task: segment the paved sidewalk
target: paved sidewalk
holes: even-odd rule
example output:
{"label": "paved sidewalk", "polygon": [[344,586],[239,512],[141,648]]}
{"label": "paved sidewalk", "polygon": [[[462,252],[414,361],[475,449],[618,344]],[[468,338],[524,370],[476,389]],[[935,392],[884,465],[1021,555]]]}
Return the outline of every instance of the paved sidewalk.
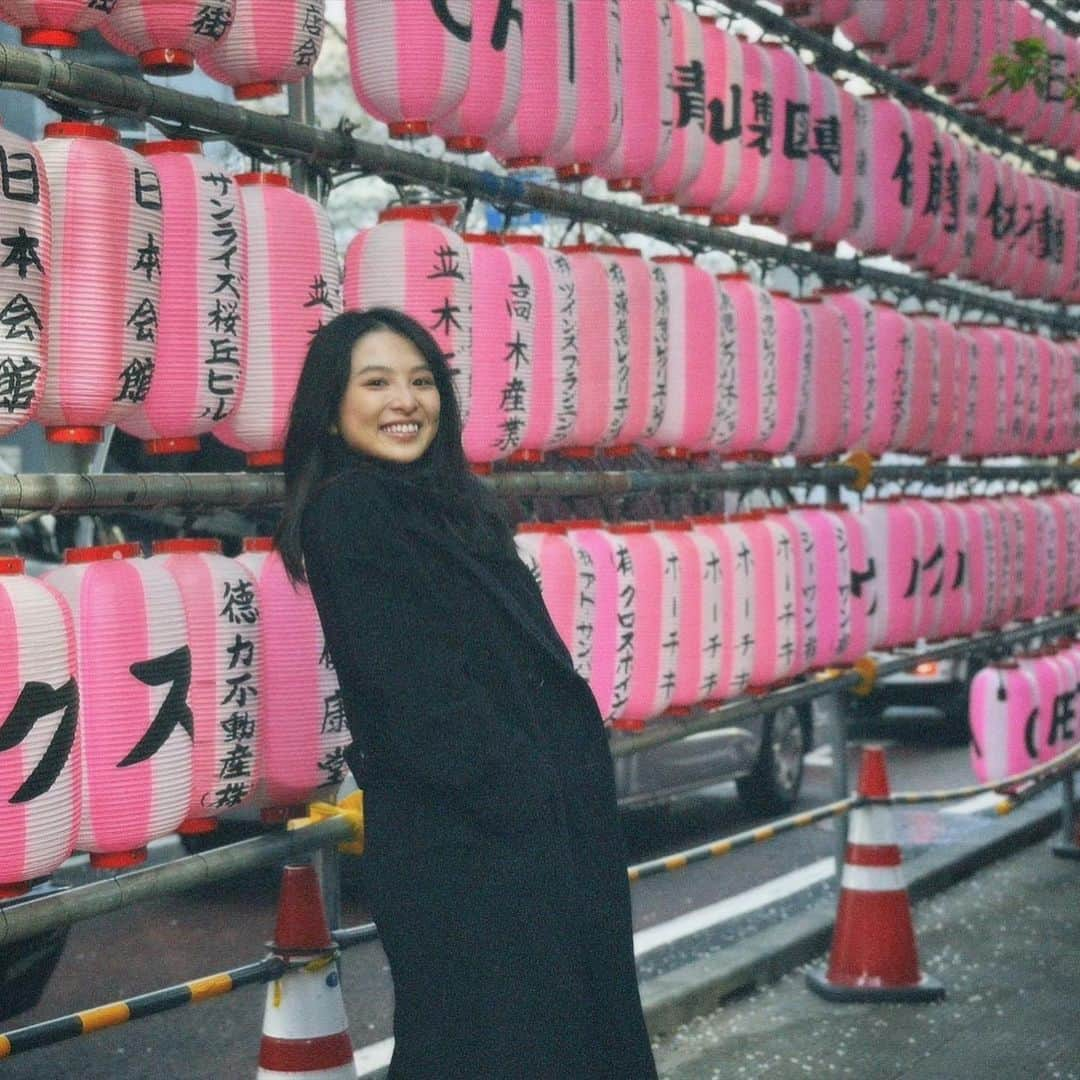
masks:
{"label": "paved sidewalk", "polygon": [[806,988],[803,968],[768,986],[683,1025],[653,1043],[661,1076],[675,1080],[853,1077],[863,1080],[956,1080],[991,1076],[998,1080],[1080,1080],[1080,862],[1054,857],[1043,840],[979,870],[975,876],[913,906],[921,966],[946,986],[946,1001],[924,1005],[830,1004]]}

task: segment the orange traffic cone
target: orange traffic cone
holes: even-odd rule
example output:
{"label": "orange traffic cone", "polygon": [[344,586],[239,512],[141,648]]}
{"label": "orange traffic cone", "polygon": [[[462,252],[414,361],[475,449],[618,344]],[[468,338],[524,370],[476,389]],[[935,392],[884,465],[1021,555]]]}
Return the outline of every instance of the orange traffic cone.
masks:
{"label": "orange traffic cone", "polygon": [[313,866],[285,866],[272,951],[296,965],[268,987],[257,1080],[296,1080],[304,1077],[315,1080],[355,1080],[356,1072],[340,984],[336,949],[326,922],[320,888]]}
{"label": "orange traffic cone", "polygon": [[[827,971],[807,972],[808,986],[828,1000],[847,1002],[858,1001],[901,1002],[940,1000],[946,994],[942,985],[920,973],[907,891],[902,878],[901,855],[895,839],[890,806],[860,806],[852,812],[831,955]],[[859,780],[859,795],[866,797],[883,797],[889,794],[883,747],[866,747],[863,752]]]}

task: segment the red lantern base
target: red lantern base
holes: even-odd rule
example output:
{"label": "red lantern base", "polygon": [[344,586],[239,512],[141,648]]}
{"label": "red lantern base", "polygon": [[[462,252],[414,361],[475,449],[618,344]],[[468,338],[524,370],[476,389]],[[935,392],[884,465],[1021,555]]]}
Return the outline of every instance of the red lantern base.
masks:
{"label": "red lantern base", "polygon": [[696,216],[709,217],[711,213],[710,209],[706,207],[688,206],[680,206],[679,209],[681,213],[691,216]]}
{"label": "red lantern base", "polygon": [[169,48],[159,48],[150,50],[140,54],[139,61],[141,67],[145,73],[153,75],[177,75],[189,73],[194,69],[194,56],[186,50]]}
{"label": "red lantern base", "polygon": [[209,817],[203,818],[185,818],[176,829],[177,834],[183,836],[195,836],[204,835],[216,831],[218,824],[217,820]]}
{"label": "red lantern base", "polygon": [[640,192],[642,184],[641,178],[627,178],[611,179],[607,180],[607,186],[609,191],[616,192]]}
{"label": "red lantern base", "polygon": [[143,447],[147,453],[153,455],[161,455],[197,452],[200,448],[200,443],[198,437],[177,437],[175,438],[157,438],[143,441]]}
{"label": "red lantern base", "polygon": [[652,194],[643,196],[643,203],[646,205],[659,205],[668,203],[672,201],[670,195],[658,194]]}
{"label": "red lantern base", "polygon": [[89,853],[90,865],[96,869],[120,870],[140,865],[146,860],[147,852],[145,848],[139,848],[125,851],[98,853]]}
{"label": "red lantern base", "polygon": [[668,446],[660,448],[655,451],[655,456],[660,459],[665,460],[674,460],[679,461],[688,460],[690,455],[686,448],[675,446]]}
{"label": "red lantern base", "polygon": [[251,452],[246,455],[246,461],[248,466],[254,468],[265,468],[282,466],[284,461],[284,455],[283,450],[268,450],[270,451]]}
{"label": "red lantern base", "polygon": [[461,135],[448,136],[445,141],[447,149],[455,152],[468,154],[473,153],[482,153],[486,148],[486,141],[479,136]]}
{"label": "red lantern base", "polygon": [[595,459],[596,455],[596,450],[594,447],[582,446],[576,447],[564,447],[559,450],[560,456],[566,459],[573,460],[588,460]]}
{"label": "red lantern base", "polygon": [[750,222],[756,225],[774,228],[779,225],[779,217],[776,215],[750,215]]}
{"label": "red lantern base", "polygon": [[639,732],[644,730],[645,726],[645,721],[640,719],[617,719],[612,721],[610,726],[615,730],[626,732]]}
{"label": "red lantern base", "polygon": [[609,458],[621,458],[629,456],[634,453],[636,447],[631,444],[623,444],[603,447],[601,451],[602,455]]}
{"label": "red lantern base", "polygon": [[540,450],[520,448],[512,452],[507,460],[512,464],[539,464],[543,462],[545,457],[544,452]]}
{"label": "red lantern base", "polygon": [[234,96],[236,100],[241,101],[252,100],[271,96],[280,92],[282,88],[280,83],[268,80],[234,86]]}
{"label": "red lantern base", "polygon": [[481,476],[487,476],[492,474],[493,466],[491,462],[472,462],[469,466],[470,470],[474,475]]}
{"label": "red lantern base", "polygon": [[718,213],[712,215],[710,220],[711,226],[718,227],[729,228],[738,224],[740,219],[740,215],[727,213]]}
{"label": "red lantern base", "polygon": [[556,178],[560,181],[577,181],[587,179],[593,175],[593,170],[590,164],[582,162],[583,163],[573,163],[557,168],[555,171]]}
{"label": "red lantern base", "polygon": [[405,120],[388,123],[389,136],[393,138],[418,137],[429,136],[432,132],[430,121],[426,120]]}
{"label": "red lantern base", "polygon": [[78,34],[68,30],[56,28],[39,27],[23,29],[21,33],[22,44],[27,46],[45,48],[76,48],[79,43]]}
{"label": "red lantern base", "polygon": [[307,813],[306,806],[300,805],[265,807],[260,810],[260,822],[267,825],[283,824],[292,819],[304,817]]}
{"label": "red lantern base", "polygon": [[25,882],[16,882],[12,883],[0,883],[0,901],[10,900],[26,894],[29,890],[29,884]]}
{"label": "red lantern base", "polygon": [[541,165],[541,160],[539,156],[523,156],[507,159],[504,163],[506,168],[511,169],[522,169],[535,168]]}
{"label": "red lantern base", "polygon": [[79,444],[83,445],[100,443],[103,439],[103,428],[94,426],[66,426],[62,427],[46,427],[45,432],[46,440],[51,443],[64,444]]}

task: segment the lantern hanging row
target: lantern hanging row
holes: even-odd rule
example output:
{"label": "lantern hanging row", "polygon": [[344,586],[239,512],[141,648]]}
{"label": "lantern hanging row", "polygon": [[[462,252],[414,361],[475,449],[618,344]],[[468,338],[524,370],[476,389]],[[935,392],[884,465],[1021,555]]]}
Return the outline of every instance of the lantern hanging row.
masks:
{"label": "lantern hanging row", "polygon": [[1080,646],[1071,638],[1055,645],[994,663],[980,670],[972,679],[969,702],[969,721],[972,738],[970,752],[973,771],[980,782],[992,782],[1020,773],[1063,754],[1080,743],[1080,728],[1076,723],[1076,701],[1080,686]]}
{"label": "lantern hanging row", "polygon": [[814,459],[856,448],[879,454],[895,449],[929,456],[1063,453],[1078,445],[1078,420],[1073,408],[1075,347],[1000,327],[956,326],[934,315],[908,315],[841,290],[800,302],[734,274],[715,279],[685,256],[646,260],[631,249],[581,245],[551,251],[532,236],[458,235],[447,227],[453,206],[409,206],[387,210],[379,224],[358,234],[346,252],[344,294],[347,308],[387,306],[407,312],[429,328],[450,361],[464,418],[464,447],[469,461],[534,460],[546,450],[584,457],[642,446],[669,455],[713,452],[729,457],[752,453]]}
{"label": "lantern hanging row", "polygon": [[811,507],[673,522],[608,525],[595,520],[523,525],[517,535],[518,550],[540,585],[554,623],[582,676],[589,682],[604,717],[615,726],[633,729],[662,714],[729,699],[747,690],[770,686],[801,673],[853,661],[872,649],[961,636],[1055,611],[1073,604],[1080,593],[1080,576],[1075,563],[1080,497],[1064,494],[1036,498],[966,499],[958,502],[904,499],[868,503],[861,512]]}
{"label": "lantern hanging row", "polygon": [[[0,270],[0,318],[8,328],[0,361],[0,434],[37,416],[52,442],[95,442],[109,423],[141,439],[153,454],[197,450],[198,436],[213,429],[225,443],[247,453],[253,465],[279,463],[291,397],[313,332],[341,309],[339,268],[331,227],[320,205],[290,188],[279,174],[227,174],[203,156],[198,143],[182,140],[142,144],[138,153],[119,146],[115,130],[91,124],[50,123],[38,146],[0,130],[10,178],[0,205],[0,237],[9,253]],[[266,315],[248,326],[248,304]]]}
{"label": "lantern hanging row", "polygon": [[178,829],[192,833],[212,827],[214,818],[238,806],[285,807],[331,794],[346,774],[344,754],[349,738],[341,696],[309,591],[293,589],[268,541],[250,541],[241,559],[222,557],[216,540],[159,541],[151,558],[141,558],[136,544],[67,551],[64,564],[39,580],[24,575],[21,559],[0,560],[0,633],[7,658],[0,680],[0,895],[17,895],[31,880],[47,876],[76,850],[88,851],[95,866],[119,868],[140,862],[150,841]]}
{"label": "lantern hanging row", "polygon": [[115,48],[137,57],[143,70],[159,76],[189,73],[196,62],[212,78],[233,88],[237,100],[249,100],[277,93],[283,84],[298,82],[312,71],[321,49],[325,25],[325,0],[169,0],[168,4],[151,0],[0,0],[0,19],[21,28],[23,44],[42,47],[76,48],[81,31],[98,29]]}
{"label": "lantern hanging row", "polygon": [[[1080,75],[1080,42],[1034,12],[1024,0],[925,0],[919,3],[864,3],[851,0],[783,0],[784,12],[809,28],[828,34],[836,27],[881,66],[893,69],[915,84],[932,86],[959,105],[965,106],[1026,140],[1070,153],[1080,144],[1080,117],[1062,94],[1065,85]],[[998,81],[991,68],[995,57],[1011,55],[1014,42],[1034,38],[1044,42],[1051,67],[1046,85],[988,92]]]}

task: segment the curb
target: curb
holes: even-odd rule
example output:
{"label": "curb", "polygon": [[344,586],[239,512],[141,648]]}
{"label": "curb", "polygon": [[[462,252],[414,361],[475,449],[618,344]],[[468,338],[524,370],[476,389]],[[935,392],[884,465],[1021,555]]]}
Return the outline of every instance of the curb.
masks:
{"label": "curb", "polygon": [[[836,899],[826,898],[795,917],[754,935],[748,939],[641,984],[641,997],[650,1037],[662,1036],[695,1017],[714,1011],[725,998],[778,980],[794,968],[820,956],[828,949],[835,920]],[[991,825],[982,841],[960,843],[922,854],[903,867],[912,901],[928,898],[952,886],[992,862],[1050,836],[1060,824],[1060,799],[1053,793],[1045,793]]]}

